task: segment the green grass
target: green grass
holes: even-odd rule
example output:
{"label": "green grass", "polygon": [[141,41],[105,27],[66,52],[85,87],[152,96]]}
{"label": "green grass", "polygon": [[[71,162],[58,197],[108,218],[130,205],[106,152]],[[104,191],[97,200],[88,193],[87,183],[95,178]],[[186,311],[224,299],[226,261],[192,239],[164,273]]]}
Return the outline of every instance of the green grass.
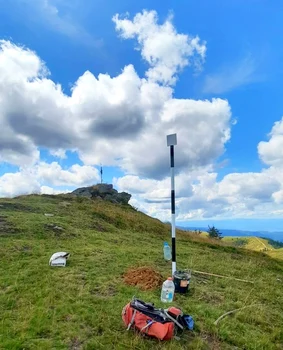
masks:
{"label": "green grass", "polygon": [[231,245],[245,248],[246,249],[259,252],[263,252],[271,257],[276,259],[283,260],[283,248],[279,248],[281,244],[271,240],[263,238],[253,237],[224,237],[222,241]]}
{"label": "green grass", "polygon": [[[138,266],[152,266],[166,278],[171,272],[171,264],[163,260],[163,240],[170,240],[170,227],[135,210],[129,206],[120,206],[102,201],[93,201],[65,196],[40,196],[35,195],[0,201],[0,349],[188,349],[283,349],[283,277],[283,262],[263,254],[220,244],[179,231],[177,233],[177,264],[179,268],[187,268],[251,280],[254,284],[244,283],[230,279],[192,275],[190,294],[184,296],[177,294],[173,305],[192,315],[195,321],[195,331],[183,333],[180,340],[161,342],[145,338],[125,330],[121,317],[122,308],[134,295],[161,307],[160,289],[148,292],[123,284],[123,274],[128,268]],[[48,264],[51,254],[61,250],[71,252],[66,268],[51,268]],[[224,312],[250,304],[256,304],[252,308],[244,310],[222,320],[217,328],[213,323]],[[51,224],[62,226],[62,231],[55,230]],[[45,217],[43,213],[53,213],[55,217]]]}

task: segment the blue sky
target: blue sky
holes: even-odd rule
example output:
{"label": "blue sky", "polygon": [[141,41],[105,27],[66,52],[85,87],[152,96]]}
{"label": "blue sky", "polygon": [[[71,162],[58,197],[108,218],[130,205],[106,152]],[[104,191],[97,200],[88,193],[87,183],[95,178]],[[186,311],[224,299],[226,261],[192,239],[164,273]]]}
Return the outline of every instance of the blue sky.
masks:
{"label": "blue sky", "polygon": [[[264,220],[265,229],[278,230],[283,216],[282,156],[283,136],[283,105],[281,84],[283,73],[282,19],[283,3],[279,1],[256,0],[204,1],[119,1],[13,0],[0,2],[0,38],[1,42],[0,71],[8,74],[0,82],[0,100],[5,102],[0,110],[0,122],[5,140],[0,145],[0,196],[11,196],[30,192],[55,193],[98,182],[100,164],[104,165],[104,182],[113,182],[117,189],[133,193],[132,203],[144,211],[163,220],[170,218],[168,197],[169,183],[169,164],[165,136],[169,132],[177,132],[179,141],[176,153],[178,223],[188,225],[217,220],[218,224],[243,229],[260,229]],[[62,91],[57,89],[55,84],[60,84]],[[50,74],[40,72],[44,68]]]}

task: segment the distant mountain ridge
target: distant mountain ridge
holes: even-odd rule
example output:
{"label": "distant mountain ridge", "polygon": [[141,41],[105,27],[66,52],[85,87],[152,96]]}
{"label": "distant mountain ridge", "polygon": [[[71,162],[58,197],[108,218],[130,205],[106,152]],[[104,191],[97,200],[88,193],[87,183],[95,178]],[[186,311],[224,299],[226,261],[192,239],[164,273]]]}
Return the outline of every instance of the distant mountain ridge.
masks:
{"label": "distant mountain ridge", "polygon": [[[276,231],[277,232],[261,231],[248,231],[244,230],[228,229],[219,229],[219,230],[223,235],[225,237],[229,236],[234,237],[250,237],[254,236],[262,238],[268,238],[272,239],[276,241],[283,242],[283,230],[282,232]],[[182,230],[186,230],[195,231],[193,230],[207,231],[208,227],[188,227],[176,226],[180,229]]]}

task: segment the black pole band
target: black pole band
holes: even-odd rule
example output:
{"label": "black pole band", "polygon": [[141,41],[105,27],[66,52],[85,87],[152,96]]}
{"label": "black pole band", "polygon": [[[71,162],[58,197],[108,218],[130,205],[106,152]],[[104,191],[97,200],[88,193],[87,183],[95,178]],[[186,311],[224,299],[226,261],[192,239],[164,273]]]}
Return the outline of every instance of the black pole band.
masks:
{"label": "black pole band", "polygon": [[170,160],[171,168],[175,167],[174,166],[174,147],[172,144],[170,147]]}
{"label": "black pole band", "polygon": [[173,190],[171,190],[171,213],[174,214],[175,214],[175,191]]}
{"label": "black pole band", "polygon": [[172,262],[176,262],[176,241],[174,236],[172,239]]}

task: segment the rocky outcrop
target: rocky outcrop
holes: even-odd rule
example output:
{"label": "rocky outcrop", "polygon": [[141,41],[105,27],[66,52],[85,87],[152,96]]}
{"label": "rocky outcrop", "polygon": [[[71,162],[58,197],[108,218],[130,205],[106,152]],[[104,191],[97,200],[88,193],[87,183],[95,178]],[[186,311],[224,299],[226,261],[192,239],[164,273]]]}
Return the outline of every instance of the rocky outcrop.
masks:
{"label": "rocky outcrop", "polygon": [[116,190],[114,189],[112,184],[98,184],[94,186],[92,186],[79,188],[72,192],[73,195],[86,197],[91,199],[98,198],[96,199],[101,199],[109,201],[113,203],[128,204],[129,200],[131,199],[131,195],[125,192],[120,192],[120,193]]}

